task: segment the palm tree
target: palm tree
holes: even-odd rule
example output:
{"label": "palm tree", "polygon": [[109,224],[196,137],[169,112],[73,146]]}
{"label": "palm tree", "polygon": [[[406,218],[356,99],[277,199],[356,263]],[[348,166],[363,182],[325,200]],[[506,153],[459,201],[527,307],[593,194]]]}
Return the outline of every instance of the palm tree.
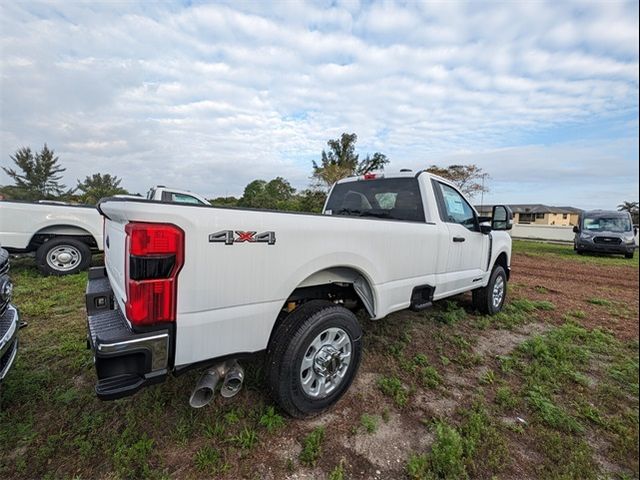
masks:
{"label": "palm tree", "polygon": [[635,201],[635,202],[625,201],[617,206],[618,211],[626,211],[630,213],[632,217],[634,224],[638,224],[639,218],[639,202]]}

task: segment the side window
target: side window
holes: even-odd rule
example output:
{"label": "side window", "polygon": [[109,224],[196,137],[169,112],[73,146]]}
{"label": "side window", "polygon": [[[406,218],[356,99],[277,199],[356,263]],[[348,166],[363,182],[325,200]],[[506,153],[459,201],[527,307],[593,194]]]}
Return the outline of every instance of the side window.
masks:
{"label": "side window", "polygon": [[196,198],[190,195],[164,191],[162,193],[162,202],[172,203],[195,204],[201,204],[201,202]]}
{"label": "side window", "polygon": [[444,184],[438,183],[442,197],[441,208],[444,208],[444,221],[451,223],[458,223],[473,231],[477,230],[476,218],[473,210],[464,198],[454,189]]}
{"label": "side window", "polygon": [[172,193],[172,202],[176,203],[197,204],[201,204],[201,202],[196,198],[192,196],[183,194],[176,193]]}

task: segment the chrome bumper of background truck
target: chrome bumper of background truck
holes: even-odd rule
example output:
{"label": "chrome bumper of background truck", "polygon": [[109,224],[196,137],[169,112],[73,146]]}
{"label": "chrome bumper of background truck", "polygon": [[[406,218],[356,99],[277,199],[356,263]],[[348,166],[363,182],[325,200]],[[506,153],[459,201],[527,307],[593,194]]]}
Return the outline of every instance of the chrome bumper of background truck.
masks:
{"label": "chrome bumper of background truck", "polygon": [[158,383],[164,380],[168,372],[171,343],[170,329],[157,330],[146,332],[134,332],[114,300],[104,266],[90,269],[85,298],[87,311],[88,347],[93,350],[97,376],[96,395],[103,400],[115,399],[131,395],[147,385]]}
{"label": "chrome bumper of background truck", "polygon": [[17,355],[18,347],[18,334],[20,319],[18,310],[13,305],[8,304],[5,311],[0,317],[0,331],[5,332],[0,339],[0,381],[3,380],[11,368]]}

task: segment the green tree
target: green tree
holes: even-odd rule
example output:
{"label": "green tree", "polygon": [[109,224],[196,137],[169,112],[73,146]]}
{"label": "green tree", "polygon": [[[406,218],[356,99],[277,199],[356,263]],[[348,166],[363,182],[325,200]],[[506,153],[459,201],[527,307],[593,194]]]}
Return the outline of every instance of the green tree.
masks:
{"label": "green tree", "polygon": [[357,135],[354,133],[343,133],[339,139],[332,139],[327,142],[328,147],[328,151],[322,151],[320,164],[313,160],[313,172],[312,176],[320,186],[329,187],[339,180],[350,176],[361,175],[377,170],[383,170],[385,166],[389,161],[385,155],[379,152],[374,153],[372,156],[367,155],[362,161],[355,150],[355,145],[357,141]]}
{"label": "green tree", "polygon": [[73,190],[65,191],[66,187],[61,182],[62,174],[66,169],[60,166],[58,157],[54,155],[54,151],[49,149],[45,143],[42,150],[34,154],[29,147],[20,148],[11,157],[17,169],[2,167],[6,174],[14,181],[14,186],[3,187],[3,191],[8,197],[25,200],[55,199],[62,196],[71,194]]}
{"label": "green tree", "polygon": [[479,193],[490,191],[485,183],[486,179],[490,178],[488,174],[484,173],[481,168],[474,164],[469,165],[451,165],[445,168],[440,167],[433,165],[426,169],[427,172],[440,176],[450,181],[459,188],[461,192],[468,196],[473,197]]}
{"label": "green tree", "polygon": [[264,180],[255,180],[249,183],[245,188],[243,195],[238,202],[238,206],[244,207],[255,208],[285,210],[296,210],[295,188],[290,185],[288,181],[281,177],[278,177],[268,182]]}
{"label": "green tree", "polygon": [[233,196],[228,197],[217,197],[209,200],[212,206],[227,207],[233,207],[238,205],[239,199]]}
{"label": "green tree", "polygon": [[238,206],[242,207],[257,208],[269,208],[262,205],[266,202],[265,187],[267,183],[265,180],[254,180],[245,187],[243,194],[238,201]]}
{"label": "green tree", "polygon": [[97,173],[86,177],[82,183],[78,179],[77,188],[81,193],[78,195],[81,202],[89,204],[96,204],[101,198],[108,197],[120,194],[126,194],[129,192],[120,186],[121,180],[116,176],[112,176],[109,174],[103,174]]}
{"label": "green tree", "polygon": [[305,189],[298,196],[298,206],[300,211],[312,213],[321,213],[327,196],[327,192],[317,189]]}
{"label": "green tree", "polygon": [[626,211],[630,213],[632,217],[634,224],[638,224],[640,215],[639,204],[637,201],[633,202],[634,201],[625,201],[617,206],[618,211]]}
{"label": "green tree", "polygon": [[265,185],[265,193],[270,202],[275,201],[275,205],[277,209],[278,204],[283,202],[286,203],[292,199],[296,191],[294,187],[292,187],[288,181],[281,177],[277,177],[269,182]]}

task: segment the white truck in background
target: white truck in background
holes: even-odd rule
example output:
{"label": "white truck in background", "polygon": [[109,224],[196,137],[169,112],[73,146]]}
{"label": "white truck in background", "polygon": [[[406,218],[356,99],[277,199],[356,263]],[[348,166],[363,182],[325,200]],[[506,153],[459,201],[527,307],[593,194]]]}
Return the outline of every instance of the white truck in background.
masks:
{"label": "white truck in background", "polygon": [[[0,204],[0,244],[11,253],[35,253],[37,265],[41,273],[48,275],[63,275],[76,273],[90,267],[92,254],[103,250],[103,218],[94,206],[86,205],[75,205],[57,201],[26,202],[3,200]],[[206,199],[194,193],[182,190],[171,189],[163,186],[156,186],[149,190],[146,199],[169,203],[184,203],[202,205],[209,205]],[[133,199],[141,198],[131,195],[120,196]]]}
{"label": "white truck in background", "polygon": [[380,319],[401,309],[425,309],[434,301],[472,290],[475,307],[487,314],[499,313],[504,303],[510,270],[512,212],[505,206],[495,206],[492,217],[481,217],[452,183],[423,171],[348,178],[333,185],[322,215],[188,205],[165,205],[141,199],[104,198],[97,207],[105,218],[105,266],[91,269],[86,292],[88,344],[93,349],[98,380],[96,388],[97,397],[107,400],[131,395],[142,388],[193,368],[206,368],[190,397],[192,407],[204,407],[212,398],[219,380],[223,397],[236,394],[242,385],[243,371],[237,359],[266,350],[266,370],[268,389],[284,411],[297,418],[319,413],[335,403],[349,387],[357,371],[362,350],[362,331],[353,310],[361,307],[371,319]]}

